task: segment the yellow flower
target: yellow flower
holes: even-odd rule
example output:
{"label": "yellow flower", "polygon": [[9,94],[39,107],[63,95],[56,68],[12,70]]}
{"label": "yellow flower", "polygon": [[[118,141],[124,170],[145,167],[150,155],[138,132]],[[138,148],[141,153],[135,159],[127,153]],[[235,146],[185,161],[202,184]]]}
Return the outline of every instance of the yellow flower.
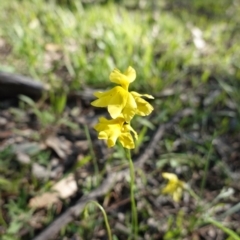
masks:
{"label": "yellow flower", "polygon": [[98,99],[92,102],[91,104],[96,107],[107,107],[110,115],[114,120],[118,117],[123,116],[126,122],[130,122],[136,113],[137,114],[143,116],[149,115],[153,111],[153,107],[146,101],[141,96],[154,99],[151,95],[145,94],[140,94],[136,92],[129,92],[128,90],[129,84],[135,80],[136,76],[136,71],[130,66],[123,75],[118,69],[114,69],[110,75],[110,80],[115,83],[116,83],[122,86],[117,86],[105,92],[95,92],[94,94]]}
{"label": "yellow flower", "polygon": [[102,117],[100,119],[99,117],[99,122],[94,128],[95,130],[99,132],[98,137],[99,139],[103,139],[107,140],[107,143],[108,147],[113,147],[116,143],[117,139],[119,140],[123,147],[130,149],[136,148],[135,147],[135,146],[133,138],[131,134],[132,131],[136,140],[138,136],[137,134],[130,125],[125,123],[125,119],[121,117],[115,118],[117,119],[107,120],[106,118]]}
{"label": "yellow flower", "polygon": [[168,194],[172,195],[174,201],[178,202],[181,198],[183,190],[185,187],[185,182],[179,180],[177,176],[178,175],[176,175],[172,173],[168,173],[164,172],[166,173],[162,173],[163,178],[169,180],[166,186],[162,189],[162,193],[164,194]]}

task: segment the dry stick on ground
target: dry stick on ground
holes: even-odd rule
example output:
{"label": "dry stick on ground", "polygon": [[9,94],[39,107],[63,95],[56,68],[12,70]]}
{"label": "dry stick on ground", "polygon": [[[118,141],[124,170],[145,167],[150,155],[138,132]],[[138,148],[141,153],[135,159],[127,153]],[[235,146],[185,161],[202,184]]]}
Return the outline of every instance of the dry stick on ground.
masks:
{"label": "dry stick on ground", "polygon": [[[3,72],[0,71],[0,99],[4,99],[15,98],[19,96],[17,95],[25,95],[34,99],[39,99],[46,93],[50,90],[50,86],[30,77],[17,74],[13,73]],[[96,90],[89,88],[87,88],[82,91],[74,92],[70,93],[68,97],[71,99],[79,98],[88,103],[89,103],[95,99],[93,94]]]}
{"label": "dry stick on ground", "polygon": [[[67,211],[60,216],[51,224],[36,237],[32,240],[48,240],[54,238],[59,231],[65,226],[79,216],[82,211],[83,211],[86,204],[89,200],[95,200],[99,197],[103,196],[109,192],[115,184],[116,182],[121,181],[129,175],[129,169],[125,169],[117,173],[110,173],[100,186],[89,194],[80,198],[76,204],[68,209]],[[183,116],[190,115],[194,112],[190,109],[185,109],[175,116],[171,122],[162,125],[157,129],[156,133],[146,149],[142,155],[137,159],[135,163],[135,167],[141,168],[146,161],[151,158],[154,153],[156,147],[163,136],[165,130],[171,127],[180,120]]]}
{"label": "dry stick on ground", "polygon": [[6,98],[12,98],[16,97],[20,94],[21,94],[34,98],[39,99],[42,95],[47,89],[45,85],[40,82],[28,77],[16,74],[10,73],[0,72],[0,97],[1,99]]}

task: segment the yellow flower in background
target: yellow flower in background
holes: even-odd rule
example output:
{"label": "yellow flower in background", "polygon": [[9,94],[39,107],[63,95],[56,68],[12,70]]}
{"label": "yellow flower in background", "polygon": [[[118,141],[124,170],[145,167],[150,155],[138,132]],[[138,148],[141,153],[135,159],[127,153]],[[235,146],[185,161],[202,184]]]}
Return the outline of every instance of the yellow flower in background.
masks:
{"label": "yellow flower in background", "polygon": [[101,117],[100,119],[99,117],[99,122],[94,128],[98,133],[98,138],[107,140],[107,143],[108,147],[113,147],[118,139],[124,148],[132,149],[136,147],[135,146],[133,138],[131,134],[131,132],[133,133],[135,138],[137,139],[138,135],[137,134],[130,125],[125,123],[125,119],[121,117],[114,119],[109,120],[103,117]]}
{"label": "yellow flower in background", "polygon": [[181,199],[183,191],[186,185],[185,182],[179,180],[177,176],[178,175],[172,174],[174,173],[170,173],[164,172],[166,173],[162,173],[163,178],[167,179],[168,181],[167,185],[162,189],[162,193],[172,195],[174,201],[177,202]]}
{"label": "yellow flower in background", "polygon": [[113,88],[105,92],[97,92],[93,95],[99,98],[91,103],[94,107],[107,107],[109,112],[110,116],[114,119],[121,116],[125,119],[125,121],[129,123],[135,114],[143,116],[149,115],[153,111],[153,107],[146,101],[140,97],[145,97],[153,99],[153,96],[146,94],[140,94],[136,92],[129,92],[128,90],[129,84],[135,80],[136,76],[136,71],[132,67],[128,67],[125,73],[121,73],[117,68],[113,70],[110,75],[110,81],[111,81],[120,85]]}

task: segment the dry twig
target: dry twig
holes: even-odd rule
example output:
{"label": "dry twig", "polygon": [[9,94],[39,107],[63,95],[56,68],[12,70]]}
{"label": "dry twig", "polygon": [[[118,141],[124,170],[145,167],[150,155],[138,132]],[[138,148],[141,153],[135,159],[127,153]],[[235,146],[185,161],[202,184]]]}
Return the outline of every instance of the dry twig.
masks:
{"label": "dry twig", "polygon": [[47,90],[47,87],[42,84],[42,83],[35,80],[31,78],[25,76],[9,73],[0,72],[0,98],[12,98],[16,97],[20,94],[21,94],[38,99],[42,96],[43,92]]}

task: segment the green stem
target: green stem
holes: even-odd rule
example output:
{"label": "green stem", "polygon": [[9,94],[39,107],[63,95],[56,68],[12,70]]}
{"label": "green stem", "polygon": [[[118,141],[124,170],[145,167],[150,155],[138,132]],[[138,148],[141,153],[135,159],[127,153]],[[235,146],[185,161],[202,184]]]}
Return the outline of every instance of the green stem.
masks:
{"label": "green stem", "polygon": [[109,224],[107,215],[103,207],[97,202],[93,200],[89,201],[86,205],[85,208],[87,208],[87,206],[91,203],[95,205],[100,209],[102,213],[104,218],[105,224],[107,230],[108,238],[110,240],[112,240],[112,236],[111,231]]}
{"label": "green stem", "polygon": [[136,204],[134,194],[135,175],[134,165],[132,161],[131,154],[130,150],[129,149],[125,149],[126,156],[129,162],[130,178],[130,197],[131,201],[132,219],[132,230],[136,239],[137,236],[138,234],[138,218]]}

